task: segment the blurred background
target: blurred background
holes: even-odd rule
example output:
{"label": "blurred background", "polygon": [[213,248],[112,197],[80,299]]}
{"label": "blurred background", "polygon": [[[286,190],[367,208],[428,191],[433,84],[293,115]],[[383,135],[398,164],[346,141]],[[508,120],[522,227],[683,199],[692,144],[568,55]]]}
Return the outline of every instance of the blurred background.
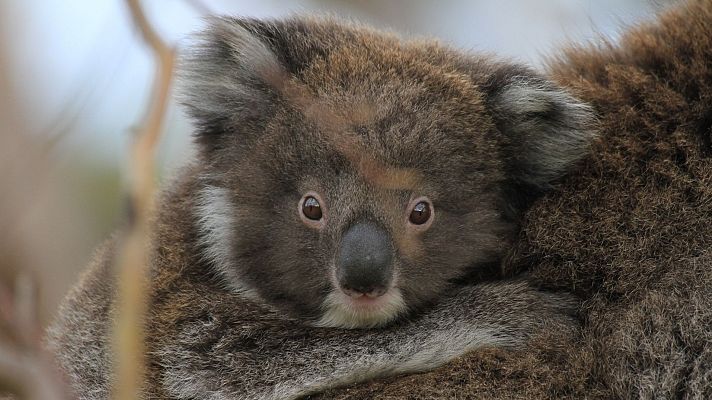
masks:
{"label": "blurred background", "polygon": [[[0,0],[0,193],[0,279],[12,279],[18,268],[25,269],[39,281],[41,321],[45,324],[90,257],[92,250],[116,228],[121,212],[121,194],[130,134],[144,114],[155,69],[154,59],[138,35],[123,0]],[[663,0],[500,0],[382,1],[372,0],[298,1],[256,0],[175,0],[169,1],[145,0],[143,4],[153,25],[167,42],[183,49],[190,41],[190,33],[201,29],[204,15],[213,13],[260,17],[276,17],[293,13],[325,12],[353,18],[412,35],[435,36],[462,48],[493,52],[540,67],[544,56],[565,43],[599,41],[601,37],[615,40],[619,32],[627,26],[646,19],[668,4]],[[160,181],[168,179],[173,169],[191,159],[190,124],[176,104],[170,105],[158,156]],[[0,292],[0,306],[4,295]]]}

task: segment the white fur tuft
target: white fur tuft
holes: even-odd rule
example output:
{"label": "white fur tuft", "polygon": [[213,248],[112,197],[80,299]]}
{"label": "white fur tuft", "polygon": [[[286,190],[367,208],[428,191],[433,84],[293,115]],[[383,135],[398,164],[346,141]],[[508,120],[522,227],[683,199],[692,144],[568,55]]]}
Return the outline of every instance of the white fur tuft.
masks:
{"label": "white fur tuft", "polygon": [[592,140],[596,137],[594,112],[591,106],[577,99],[565,90],[546,83],[521,77],[503,88],[498,96],[497,111],[506,118],[506,123],[515,143],[520,146],[515,156],[521,159],[523,163],[518,172],[523,180],[542,188],[548,187],[551,182],[560,177],[575,163],[586,155],[589,150]]}
{"label": "white fur tuft", "polygon": [[228,190],[224,188],[209,185],[200,190],[196,207],[194,208],[199,234],[199,244],[202,250],[202,255],[224,278],[230,288],[251,298],[257,298],[256,292],[243,284],[233,264],[233,245],[235,228],[234,209],[231,203]]}
{"label": "white fur tuft", "polygon": [[352,329],[359,328],[371,328],[384,325],[392,321],[407,311],[407,307],[405,302],[399,289],[395,288],[385,295],[384,304],[376,310],[361,310],[353,308],[347,303],[346,295],[336,290],[329,293],[322,305],[325,312],[315,325],[321,327],[331,327]]}
{"label": "white fur tuft", "polygon": [[[187,51],[181,54],[178,78],[178,98],[202,116],[222,117],[254,109],[256,104],[265,104],[268,97],[262,85],[283,74],[283,68],[277,56],[259,36],[250,32],[233,19],[216,17],[210,19],[210,27],[197,37],[197,43]],[[227,54],[223,54],[223,49],[227,49]]]}

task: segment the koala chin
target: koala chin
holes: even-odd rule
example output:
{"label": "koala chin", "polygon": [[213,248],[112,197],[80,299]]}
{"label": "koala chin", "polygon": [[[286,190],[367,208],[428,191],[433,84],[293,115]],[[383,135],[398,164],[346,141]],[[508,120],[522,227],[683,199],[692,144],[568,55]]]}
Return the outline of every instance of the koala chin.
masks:
{"label": "koala chin", "polygon": [[[282,398],[382,375],[426,370],[481,346],[518,347],[543,327],[572,327],[572,302],[565,296],[539,292],[522,282],[480,283],[482,277],[490,277],[517,233],[518,222],[528,205],[584,157],[595,134],[592,109],[532,69],[491,57],[459,51],[432,40],[405,40],[393,34],[329,18],[296,17],[270,21],[215,17],[181,61],[180,99],[194,122],[198,157],[161,196],[154,231],[150,311],[147,319],[150,393],[157,398]],[[105,393],[110,356],[104,347],[113,307],[113,287],[106,275],[114,256],[111,243],[67,300],[48,337],[76,385],[91,393]],[[93,336],[92,353],[76,353]],[[71,327],[82,326],[81,336]]]}

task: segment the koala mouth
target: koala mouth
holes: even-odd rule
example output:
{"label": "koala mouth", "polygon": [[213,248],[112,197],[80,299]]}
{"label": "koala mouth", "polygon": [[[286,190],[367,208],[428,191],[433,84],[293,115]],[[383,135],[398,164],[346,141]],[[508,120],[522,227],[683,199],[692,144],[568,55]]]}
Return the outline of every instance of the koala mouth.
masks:
{"label": "koala mouth", "polygon": [[379,296],[372,296],[366,295],[354,296],[348,295],[342,291],[337,289],[328,294],[322,305],[323,314],[320,319],[316,322],[315,326],[354,329],[374,328],[388,324],[407,312],[407,307],[399,288],[392,288]]}
{"label": "koala mouth", "polygon": [[392,295],[387,292],[385,293],[376,295],[366,294],[360,294],[344,296],[346,305],[355,310],[372,311],[376,312],[387,305]]}

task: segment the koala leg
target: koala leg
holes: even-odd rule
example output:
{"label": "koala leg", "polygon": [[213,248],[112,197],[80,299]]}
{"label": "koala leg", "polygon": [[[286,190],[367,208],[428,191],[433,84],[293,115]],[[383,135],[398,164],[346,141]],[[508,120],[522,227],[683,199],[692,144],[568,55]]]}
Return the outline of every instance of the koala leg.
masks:
{"label": "koala leg", "polygon": [[483,284],[462,288],[425,313],[389,327],[369,330],[351,330],[307,327],[295,324],[291,326],[254,325],[231,316],[211,315],[210,321],[189,321],[178,330],[175,337],[160,350],[158,355],[164,369],[162,375],[164,390],[173,397],[183,399],[291,399],[333,388],[384,376],[418,372],[433,369],[472,350],[484,347],[518,348],[524,345],[528,338],[543,330],[552,330],[574,332],[576,325],[573,315],[577,304],[570,296],[537,291],[522,281]]}

